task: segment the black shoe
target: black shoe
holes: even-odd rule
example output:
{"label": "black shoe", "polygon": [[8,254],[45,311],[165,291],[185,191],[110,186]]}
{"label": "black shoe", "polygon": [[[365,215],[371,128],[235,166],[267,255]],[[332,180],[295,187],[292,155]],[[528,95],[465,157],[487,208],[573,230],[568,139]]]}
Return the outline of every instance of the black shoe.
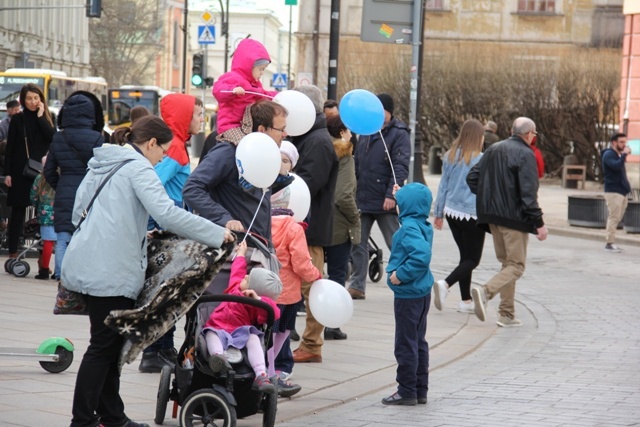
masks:
{"label": "black shoe", "polygon": [[289,336],[292,341],[300,341],[300,336],[295,329],[293,330],[291,330]]}
{"label": "black shoe", "polygon": [[[145,423],[138,423],[131,420],[129,420],[124,424],[122,424],[116,427],[150,427],[150,425]],[[109,426],[104,424],[100,424],[99,427],[111,427]]]}
{"label": "black shoe", "polygon": [[325,328],[324,333],[324,339],[327,340],[346,340],[347,338],[347,334],[341,331],[340,328]]}
{"label": "black shoe", "polygon": [[405,398],[401,396],[396,392],[390,396],[382,399],[382,404],[387,405],[415,406],[417,403],[417,398]]}
{"label": "black shoe", "polygon": [[141,362],[139,366],[139,371],[145,373],[160,373],[162,369],[165,365],[172,365],[161,356],[161,352],[143,352]]}
{"label": "black shoe", "polygon": [[418,397],[417,399],[417,403],[420,404],[427,404],[428,399],[426,398],[428,397]]}
{"label": "black shoe", "polygon": [[40,268],[39,271],[38,275],[35,276],[35,279],[44,280],[49,280],[49,273],[50,275],[49,269],[44,269]]}
{"label": "black shoe", "polygon": [[172,370],[176,363],[178,354],[176,349],[172,347],[170,348],[160,350],[159,355],[160,358],[166,362],[166,364],[172,365]]}

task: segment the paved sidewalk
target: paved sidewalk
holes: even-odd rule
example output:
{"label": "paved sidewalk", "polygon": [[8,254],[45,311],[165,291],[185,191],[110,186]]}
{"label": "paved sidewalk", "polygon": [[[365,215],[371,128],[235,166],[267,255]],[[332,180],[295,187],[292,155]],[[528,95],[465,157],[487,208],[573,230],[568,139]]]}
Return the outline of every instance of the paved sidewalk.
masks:
{"label": "paved sidewalk", "polygon": [[[561,425],[556,421],[537,422],[555,414],[568,425],[615,425],[640,418],[638,397],[640,386],[638,375],[638,291],[631,283],[637,282],[640,236],[618,231],[619,243],[628,250],[621,254],[604,253],[604,231],[569,227],[566,221],[566,195],[582,191],[562,189],[553,183],[542,183],[540,201],[552,234],[546,243],[531,239],[528,268],[518,292],[518,312],[526,323],[523,328],[506,330],[497,327],[493,310],[486,322],[455,311],[460,292],[453,288],[443,312],[430,312],[427,336],[430,344],[432,389],[428,406],[409,413],[406,409],[382,407],[378,399],[393,391],[395,383],[392,295],[383,282],[367,285],[367,300],[355,302],[354,318],[342,329],[350,335],[347,341],[328,341],[323,347],[323,364],[297,364],[293,381],[302,385],[303,391],[292,399],[280,399],[277,420],[289,426],[447,425]],[[88,343],[88,320],[83,317],[53,315],[51,311],[56,291],[55,281],[41,282],[30,277],[19,279],[0,272],[0,337],[3,347],[36,348],[46,337],[58,335],[70,338],[76,344],[75,359],[68,371],[58,374],[46,373],[35,361],[0,356],[0,426],[63,426],[69,424],[73,389],[79,362]],[[121,392],[130,418],[153,423],[159,375],[138,373],[138,362],[124,367]],[[448,230],[436,232],[432,265],[437,279],[449,272],[457,262],[457,249]],[[483,259],[473,279],[482,283],[499,268],[488,238]],[[567,410],[561,411],[551,400],[588,412],[585,418],[572,424]],[[588,409],[607,399],[606,421]],[[261,426],[261,416],[238,421],[239,426]],[[555,375],[559,377],[557,386],[536,386],[536,382],[551,381]],[[429,186],[436,191],[440,177],[426,176]],[[166,425],[178,426],[168,410]],[[298,331],[302,332],[304,319],[298,317]],[[383,241],[379,234],[373,234],[377,242]],[[177,343],[183,339],[179,326]],[[35,272],[35,260],[28,260]],[[531,410],[515,410],[523,405]],[[581,239],[566,238],[566,233]],[[607,404],[612,398],[619,404]],[[515,418],[523,422],[511,424]]]}

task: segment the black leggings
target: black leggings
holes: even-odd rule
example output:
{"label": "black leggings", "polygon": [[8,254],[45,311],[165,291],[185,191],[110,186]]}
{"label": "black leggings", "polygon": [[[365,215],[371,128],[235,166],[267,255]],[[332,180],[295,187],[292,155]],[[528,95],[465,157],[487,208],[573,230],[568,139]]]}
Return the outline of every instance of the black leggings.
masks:
{"label": "black leggings", "polygon": [[452,218],[445,216],[460,253],[460,260],[458,265],[445,280],[450,287],[458,282],[460,286],[461,297],[462,301],[471,300],[470,288],[473,270],[477,267],[481,259],[484,243],[485,235],[485,231],[477,226],[476,220],[471,218],[469,220]]}
{"label": "black leggings", "polygon": [[7,232],[8,248],[10,255],[18,252],[19,241],[22,234],[25,220],[26,211],[26,207],[11,207],[11,215],[9,219],[8,229]]}

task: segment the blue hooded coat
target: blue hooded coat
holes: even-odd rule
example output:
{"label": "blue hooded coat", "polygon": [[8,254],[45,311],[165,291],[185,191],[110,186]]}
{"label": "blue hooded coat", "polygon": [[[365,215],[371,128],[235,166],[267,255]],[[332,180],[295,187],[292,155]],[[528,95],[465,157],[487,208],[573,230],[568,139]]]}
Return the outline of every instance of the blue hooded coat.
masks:
{"label": "blue hooded coat", "polygon": [[403,186],[395,195],[399,212],[399,221],[401,226],[393,236],[391,253],[388,265],[386,270],[389,274],[395,271],[397,278],[402,282],[398,285],[394,285],[387,277],[387,284],[394,293],[395,298],[422,298],[430,293],[434,280],[430,267],[432,251],[433,229],[428,220],[432,202],[432,194],[428,187],[419,183],[413,183]]}

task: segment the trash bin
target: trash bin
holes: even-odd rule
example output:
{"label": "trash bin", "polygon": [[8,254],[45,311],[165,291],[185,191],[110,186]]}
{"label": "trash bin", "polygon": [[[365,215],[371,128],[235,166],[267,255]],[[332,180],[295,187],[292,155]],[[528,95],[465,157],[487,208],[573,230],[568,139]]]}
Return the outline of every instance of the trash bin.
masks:
{"label": "trash bin", "polygon": [[428,172],[433,175],[442,174],[442,162],[441,155],[442,147],[438,146],[431,146],[429,151],[428,168]]}
{"label": "trash bin", "polygon": [[202,132],[192,136],[190,142],[190,157],[199,157],[202,151],[204,145],[205,137],[205,133]]}

